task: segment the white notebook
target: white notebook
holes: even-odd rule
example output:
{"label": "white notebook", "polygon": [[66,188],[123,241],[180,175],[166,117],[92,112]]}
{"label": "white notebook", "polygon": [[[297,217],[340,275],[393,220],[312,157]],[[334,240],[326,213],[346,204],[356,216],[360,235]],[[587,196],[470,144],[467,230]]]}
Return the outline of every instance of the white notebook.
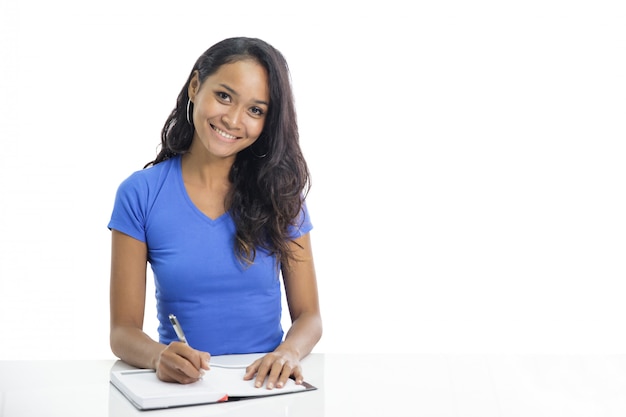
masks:
{"label": "white notebook", "polygon": [[203,379],[191,384],[184,384],[164,382],[158,379],[154,370],[142,369],[112,370],[110,380],[115,387],[140,410],[166,408],[200,404],[205,404],[298,392],[317,389],[308,383],[297,385],[291,378],[283,388],[268,390],[265,386],[258,388],[254,388],[254,379],[249,381],[242,380],[245,373],[245,367],[254,362],[246,355],[226,355],[213,357],[211,361],[211,369],[204,375]]}

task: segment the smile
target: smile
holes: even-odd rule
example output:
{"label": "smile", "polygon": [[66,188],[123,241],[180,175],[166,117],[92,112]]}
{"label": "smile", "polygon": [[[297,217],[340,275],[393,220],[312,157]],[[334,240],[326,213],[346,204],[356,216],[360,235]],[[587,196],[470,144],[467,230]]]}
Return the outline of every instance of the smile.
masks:
{"label": "smile", "polygon": [[224,138],[232,140],[237,139],[237,137],[229,134],[225,132],[213,125],[210,126],[219,134],[219,135],[224,137]]}

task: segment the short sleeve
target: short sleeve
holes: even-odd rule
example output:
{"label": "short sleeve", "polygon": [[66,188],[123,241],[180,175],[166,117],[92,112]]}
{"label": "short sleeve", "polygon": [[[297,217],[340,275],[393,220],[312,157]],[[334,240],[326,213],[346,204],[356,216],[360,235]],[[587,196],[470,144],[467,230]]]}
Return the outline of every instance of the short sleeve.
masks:
{"label": "short sleeve", "polygon": [[296,239],[310,232],[313,228],[309,213],[308,208],[305,201],[302,206],[299,216],[289,230],[291,239]]}
{"label": "short sleeve", "polygon": [[146,242],[145,224],[146,214],[146,207],[147,185],[136,172],[120,184],[117,191],[111,218],[108,224],[108,228],[117,230],[134,238],[142,242]]}

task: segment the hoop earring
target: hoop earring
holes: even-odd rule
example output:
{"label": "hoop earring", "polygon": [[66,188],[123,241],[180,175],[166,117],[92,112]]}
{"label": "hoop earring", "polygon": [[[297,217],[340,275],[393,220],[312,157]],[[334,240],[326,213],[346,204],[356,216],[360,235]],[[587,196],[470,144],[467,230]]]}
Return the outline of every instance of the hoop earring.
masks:
{"label": "hoop earring", "polygon": [[253,156],[259,159],[261,159],[267,156],[267,151],[266,153],[262,155],[258,155],[254,153],[250,147],[250,151]]}
{"label": "hoop earring", "polygon": [[252,145],[248,148],[251,154],[258,159],[261,159],[267,156],[268,155],[268,151],[261,155],[257,155],[253,150]]}
{"label": "hoop earring", "polygon": [[193,123],[191,122],[190,111],[191,102],[189,98],[188,101],[186,109],[186,114],[187,120],[189,124],[189,125],[193,126]]}

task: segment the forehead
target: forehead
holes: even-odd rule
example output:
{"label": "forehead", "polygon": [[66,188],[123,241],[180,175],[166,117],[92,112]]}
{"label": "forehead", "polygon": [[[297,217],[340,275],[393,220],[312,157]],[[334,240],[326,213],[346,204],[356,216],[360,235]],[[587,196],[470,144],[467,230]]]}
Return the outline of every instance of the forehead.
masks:
{"label": "forehead", "polygon": [[205,80],[204,84],[227,86],[243,98],[247,98],[256,100],[269,101],[269,78],[266,69],[254,59],[244,59],[221,65],[216,72],[211,75]]}

